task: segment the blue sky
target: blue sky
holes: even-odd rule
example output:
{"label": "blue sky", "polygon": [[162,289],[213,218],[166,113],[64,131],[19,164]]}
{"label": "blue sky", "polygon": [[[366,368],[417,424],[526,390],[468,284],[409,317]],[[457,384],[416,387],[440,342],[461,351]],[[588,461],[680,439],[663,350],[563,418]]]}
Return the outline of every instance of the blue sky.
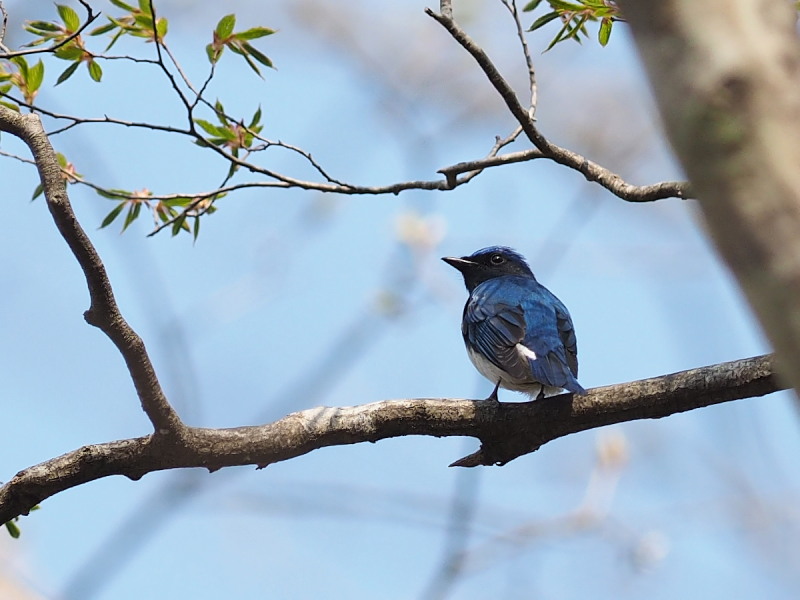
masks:
{"label": "blue sky", "polygon": [[[0,540],[0,577],[18,580],[38,598],[69,598],[430,598],[446,549],[464,538],[467,561],[448,598],[569,598],[797,597],[797,488],[798,420],[786,393],[570,436],[500,468],[453,470],[445,465],[476,448],[476,440],[412,438],[324,450],[259,471],[251,468],[150,474],[137,482],[112,477],[57,495],[22,523],[21,541]],[[246,191],[229,196],[205,222],[198,242],[161,235],[149,239],[146,218],[120,236],[118,226],[96,229],[112,205],[81,187],[70,187],[74,208],[106,263],[123,313],[145,340],[168,395],[188,423],[221,427],[270,421],[294,410],[413,397],[484,397],[492,387],[475,373],[462,346],[458,323],[466,293],[457,273],[438,260],[496,243],[515,247],[527,256],[537,277],[564,301],[576,321],[583,386],[607,385],[758,354],[769,350],[738,290],[706,239],[693,203],[675,200],[629,205],[556,165],[539,162],[492,170],[450,193],[408,192],[396,197],[332,197],[304,191]],[[415,2],[403,5],[309,2],[211,4],[165,2],[159,12],[170,19],[169,42],[194,80],[202,79],[207,63],[202,48],[223,13],[281,30],[259,45],[279,67],[260,80],[233,56],[225,55],[211,97],[222,97],[229,112],[248,116],[261,104],[266,135],[306,148],[337,177],[368,185],[435,176],[439,167],[481,156],[514,126],[481,74]],[[82,321],[88,300],[82,276],[41,201],[27,202],[36,181],[32,169],[2,159],[4,230],[0,238],[2,365],[5,417],[0,479],[6,480],[20,469],[87,444],[144,434],[150,430],[120,359],[107,339]],[[539,125],[546,135],[622,172],[636,184],[681,177],[660,140],[647,90],[622,25],[608,47],[563,45],[544,55],[534,52],[540,86]],[[167,193],[211,189],[226,168],[182,139],[94,124],[53,140],[81,172],[102,185]],[[99,86],[80,73],[54,91],[50,86],[62,66],[49,65],[41,102],[59,112],[168,122],[181,114],[154,71],[113,63]],[[510,21],[499,3],[470,3],[459,18],[524,93],[524,75]],[[48,18],[56,13],[48,1],[6,2],[14,26],[23,18]],[[268,165],[284,173],[311,176],[296,160],[276,151]],[[601,467],[596,449],[623,446],[628,459],[614,467]],[[409,222],[431,232],[432,248],[403,241]],[[388,293],[405,308],[392,317],[375,308]],[[598,518],[576,522],[573,517],[588,495]],[[23,151],[4,134],[3,150]],[[125,44],[117,52],[151,49]]]}

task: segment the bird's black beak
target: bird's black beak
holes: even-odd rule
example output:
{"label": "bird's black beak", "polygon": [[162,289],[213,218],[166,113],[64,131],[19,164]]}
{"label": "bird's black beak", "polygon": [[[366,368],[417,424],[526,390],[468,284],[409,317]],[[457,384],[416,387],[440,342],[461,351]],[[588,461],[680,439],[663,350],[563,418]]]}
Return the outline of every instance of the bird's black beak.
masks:
{"label": "bird's black beak", "polygon": [[468,269],[476,264],[474,262],[469,260],[465,257],[457,258],[459,257],[441,257],[443,261],[463,273],[467,269]]}

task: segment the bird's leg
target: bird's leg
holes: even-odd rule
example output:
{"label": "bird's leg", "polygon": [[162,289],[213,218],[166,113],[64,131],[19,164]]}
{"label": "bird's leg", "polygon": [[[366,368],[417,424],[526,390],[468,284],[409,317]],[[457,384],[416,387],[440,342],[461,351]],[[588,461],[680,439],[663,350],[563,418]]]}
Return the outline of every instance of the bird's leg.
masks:
{"label": "bird's leg", "polygon": [[500,386],[500,382],[499,379],[493,391],[485,400],[490,401],[499,402],[498,393],[498,391]]}

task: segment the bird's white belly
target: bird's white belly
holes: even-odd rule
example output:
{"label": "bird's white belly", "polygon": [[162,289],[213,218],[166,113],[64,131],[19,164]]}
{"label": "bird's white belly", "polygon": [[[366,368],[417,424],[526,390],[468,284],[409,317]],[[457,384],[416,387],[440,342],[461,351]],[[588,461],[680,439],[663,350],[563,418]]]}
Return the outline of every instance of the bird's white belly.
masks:
{"label": "bird's white belly", "polygon": [[[500,387],[508,390],[527,393],[533,397],[537,397],[543,389],[545,396],[552,396],[560,394],[564,391],[562,388],[549,386],[543,384],[530,378],[522,380],[514,378],[487,359],[481,354],[468,347],[467,350],[470,360],[478,371],[494,385],[500,382]],[[526,348],[527,353],[534,354],[530,350]]]}

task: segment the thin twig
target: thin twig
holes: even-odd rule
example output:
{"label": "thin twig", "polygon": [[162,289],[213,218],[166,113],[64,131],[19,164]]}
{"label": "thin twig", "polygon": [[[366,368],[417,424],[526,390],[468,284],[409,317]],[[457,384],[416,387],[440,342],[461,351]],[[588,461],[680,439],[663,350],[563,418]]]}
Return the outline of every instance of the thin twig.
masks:
{"label": "thin twig", "polygon": [[272,146],[284,148],[300,155],[305,158],[312,167],[323,177],[330,183],[334,183],[343,187],[351,187],[351,186],[329,175],[326,171],[313,157],[310,152],[309,152],[291,144],[279,140],[275,142],[266,142],[268,146]]}
{"label": "thin twig", "polygon": [[458,163],[438,170],[437,172],[441,173],[449,177],[453,177],[458,174],[479,171],[489,167],[528,161],[545,157],[538,149],[530,149],[528,150],[515,152],[497,156],[490,156],[486,158]]}
{"label": "thin twig", "polygon": [[159,40],[160,45],[164,50],[186,86],[196,95],[202,95],[202,90],[198,92],[193,85],[174,55],[171,50],[163,40]]}
{"label": "thin twig", "polygon": [[[182,103],[189,113],[189,120],[191,123],[191,104],[186,96],[180,88],[174,76],[164,62],[162,54],[162,47],[166,49],[163,44],[157,30],[157,17],[153,0],[149,0],[149,7],[153,21],[154,43],[156,49],[158,65],[169,81],[171,86],[174,90]],[[179,74],[183,76],[183,72],[179,70]]]}
{"label": "thin twig", "polygon": [[537,100],[538,90],[535,70],[525,35],[524,29],[520,20],[516,0],[501,0],[502,4],[507,8],[514,20],[518,39],[520,42],[528,71],[528,75],[530,98],[528,114],[530,120],[535,121],[535,114],[537,106]]}
{"label": "thin twig", "polygon": [[[191,105],[190,110],[194,111],[194,110],[201,101],[204,101],[203,95],[211,82],[215,75],[216,69],[216,63],[212,61],[209,71],[208,75],[201,86],[200,89]],[[206,102],[206,103],[210,108],[210,104]]]}
{"label": "thin twig", "polygon": [[0,155],[16,160],[23,163],[32,165],[37,166],[34,160],[19,156],[15,154],[4,151],[5,150],[0,150]]}

